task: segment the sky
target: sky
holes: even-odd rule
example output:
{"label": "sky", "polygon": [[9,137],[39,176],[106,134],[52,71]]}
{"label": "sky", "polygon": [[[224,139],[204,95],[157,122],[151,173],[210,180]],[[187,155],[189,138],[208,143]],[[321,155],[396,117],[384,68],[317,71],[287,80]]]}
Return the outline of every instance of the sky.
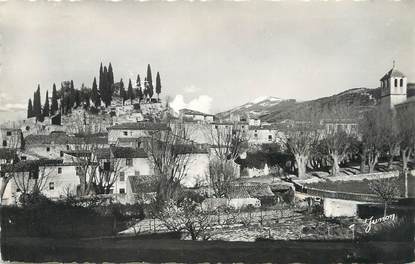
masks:
{"label": "sky", "polygon": [[98,77],[100,63],[112,63],[115,79],[135,80],[138,73],[144,77],[147,64],[151,64],[153,74],[160,72],[162,83],[162,98],[168,98],[176,108],[187,107],[211,113],[217,113],[264,96],[273,96],[286,99],[309,100],[335,94],[351,88],[362,87],[374,88],[378,86],[380,77],[392,67],[392,61],[396,59],[396,67],[407,75],[409,83],[415,81],[415,1],[258,1],[242,2],[220,1],[197,2],[123,1],[119,2],[89,1],[81,2],[9,1],[0,3],[0,121],[24,117],[28,100],[40,83],[43,101],[46,90],[51,91],[52,84],[73,79],[77,88],[83,83],[90,88],[94,77]]}

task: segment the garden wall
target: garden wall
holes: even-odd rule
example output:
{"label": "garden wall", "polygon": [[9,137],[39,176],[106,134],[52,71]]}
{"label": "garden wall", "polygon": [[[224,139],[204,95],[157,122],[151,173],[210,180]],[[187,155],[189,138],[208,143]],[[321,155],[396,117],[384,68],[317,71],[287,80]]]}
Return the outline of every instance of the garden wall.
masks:
{"label": "garden wall", "polygon": [[318,197],[337,199],[348,200],[366,202],[381,202],[380,198],[376,195],[372,194],[365,194],[355,193],[345,192],[333,191],[323,190],[306,187],[303,187],[303,192],[312,196],[320,196]]}
{"label": "garden wall", "polygon": [[363,204],[363,202],[345,200],[326,198],[323,201],[324,215],[327,217],[350,217],[357,216],[358,214],[358,206],[359,204]]}
{"label": "garden wall", "polygon": [[324,178],[312,177],[314,178],[304,179],[300,179],[292,180],[296,183],[301,185],[322,182],[329,180],[334,182],[339,181],[362,181],[365,179],[369,180],[382,179],[396,177],[400,176],[399,175],[399,171],[391,171],[389,172],[367,173],[366,174],[346,175],[336,176]]}

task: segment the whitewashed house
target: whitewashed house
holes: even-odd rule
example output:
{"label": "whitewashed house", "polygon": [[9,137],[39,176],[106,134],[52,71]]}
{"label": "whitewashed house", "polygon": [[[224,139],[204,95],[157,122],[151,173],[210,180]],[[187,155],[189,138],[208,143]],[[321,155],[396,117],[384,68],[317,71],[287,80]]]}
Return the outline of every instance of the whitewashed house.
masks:
{"label": "whitewashed house", "polygon": [[119,147],[111,147],[111,157],[114,161],[112,162],[117,162],[116,166],[115,171],[118,175],[117,179],[113,186],[113,193],[120,194],[126,193],[127,185],[127,178],[130,176],[153,175],[154,174],[154,170],[148,157],[146,152],[142,148]]}

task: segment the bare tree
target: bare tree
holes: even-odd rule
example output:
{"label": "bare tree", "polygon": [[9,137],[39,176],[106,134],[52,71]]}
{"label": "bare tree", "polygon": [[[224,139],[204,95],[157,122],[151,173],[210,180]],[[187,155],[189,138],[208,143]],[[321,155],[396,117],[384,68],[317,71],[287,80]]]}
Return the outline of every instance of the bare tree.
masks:
{"label": "bare tree", "polygon": [[409,103],[405,108],[400,109],[396,116],[398,129],[399,138],[401,139],[400,143],[400,147],[402,158],[402,168],[404,173],[408,172],[407,171],[407,166],[409,158],[411,157],[414,151],[415,145],[415,122],[414,118],[415,114],[415,107]]}
{"label": "bare tree", "polygon": [[212,188],[214,193],[216,197],[227,197],[231,189],[232,182],[236,177],[235,170],[231,163],[222,162],[217,159],[211,159],[209,162],[209,183]]}
{"label": "bare tree", "polygon": [[298,177],[301,178],[305,177],[306,173],[306,169],[307,163],[311,153],[313,146],[316,145],[319,135],[318,131],[310,123],[309,127],[307,124],[305,127],[300,127],[296,129],[290,129],[287,133],[287,138],[285,142],[287,148],[294,156],[297,165]]}
{"label": "bare tree", "polygon": [[168,229],[172,231],[178,232],[185,231],[190,235],[192,240],[199,240],[197,239],[207,240],[211,237],[208,231],[212,226],[214,222],[211,218],[210,214],[202,210],[198,204],[188,199],[184,199],[179,205],[171,201],[165,206],[159,216],[160,219],[166,227]]}
{"label": "bare tree", "polygon": [[150,134],[150,138],[144,145],[144,149],[147,151],[149,158],[153,165],[157,184],[157,195],[161,200],[166,201],[176,196],[176,193],[179,189],[181,182],[186,175],[189,168],[187,166],[190,160],[191,150],[189,152],[187,148],[194,148],[194,143],[190,141],[180,127],[172,126],[171,129],[165,130],[155,131]]}
{"label": "bare tree", "polygon": [[352,149],[353,139],[348,133],[343,130],[335,130],[337,131],[332,131],[325,135],[325,136],[322,140],[322,145],[324,150],[330,158],[332,163],[331,170],[331,175],[335,175],[339,174],[340,170],[340,164],[350,153]]}
{"label": "bare tree", "polygon": [[77,164],[77,174],[80,180],[80,184],[79,193],[80,196],[88,195],[92,190],[93,186],[93,182],[96,178],[97,171],[99,167],[99,161],[97,155],[93,155],[98,151],[106,146],[106,140],[101,139],[94,133],[95,129],[93,124],[88,125],[80,125],[77,135],[75,145],[75,150],[66,152],[71,156],[71,161]]}
{"label": "bare tree", "polygon": [[399,152],[399,147],[401,142],[401,138],[399,134],[398,120],[396,118],[396,112],[391,110],[385,113],[384,112],[381,122],[380,122],[383,139],[384,145],[384,150],[386,154],[389,158],[388,165],[388,169],[392,169],[392,165],[394,156]]}
{"label": "bare tree", "polygon": [[[19,159],[17,153],[19,149],[24,147],[23,135],[20,130],[19,136],[13,136],[9,137],[8,144],[8,149],[1,149],[7,157],[6,158],[11,164],[15,164],[19,162]],[[10,180],[14,178],[15,174],[20,173],[15,169],[18,168],[14,166],[8,167],[11,169],[3,170],[0,163],[1,172],[1,176],[0,174],[1,179],[0,194],[0,203],[1,205],[6,188],[9,184]],[[2,138],[6,137],[7,130],[1,130]]]}
{"label": "bare tree", "polygon": [[384,203],[384,216],[386,216],[388,204],[398,197],[399,195],[400,197],[399,183],[397,178],[385,178],[387,179],[382,179],[376,180],[369,182],[369,186],[370,190],[382,199]]}
{"label": "bare tree", "polygon": [[378,162],[379,157],[381,153],[382,148],[384,145],[383,139],[384,139],[382,128],[382,114],[374,109],[374,110],[366,112],[364,116],[359,125],[359,127],[362,137],[362,142],[363,152],[365,155],[366,161],[368,165],[370,173],[373,172],[375,167]]}
{"label": "bare tree", "polygon": [[97,163],[92,165],[92,169],[96,172],[90,175],[92,178],[90,182],[93,187],[94,185],[95,192],[98,194],[109,194],[111,189],[117,180],[119,176],[121,167],[121,159],[114,156],[110,149],[96,149],[94,155],[100,155],[96,152],[104,152],[109,151],[108,156],[103,159],[96,157]]}
{"label": "bare tree", "polygon": [[54,167],[47,167],[42,160],[37,160],[33,161],[26,161],[28,162],[23,161],[20,163],[34,163],[28,167],[29,172],[22,172],[13,174],[13,180],[17,188],[21,191],[22,195],[30,194],[35,193],[39,193],[43,191],[50,178],[52,177],[56,170]]}
{"label": "bare tree", "polygon": [[247,147],[248,137],[244,132],[244,131],[231,124],[212,124],[210,128],[207,131],[207,136],[214,154],[215,158],[219,159],[220,161],[225,162],[232,161],[239,156],[243,150]]}
{"label": "bare tree", "polygon": [[207,137],[210,143],[212,152],[210,156],[209,166],[208,181],[217,197],[227,197],[231,183],[237,176],[237,167],[234,161],[248,146],[248,135],[241,129],[235,125],[229,124],[212,124],[207,131]]}

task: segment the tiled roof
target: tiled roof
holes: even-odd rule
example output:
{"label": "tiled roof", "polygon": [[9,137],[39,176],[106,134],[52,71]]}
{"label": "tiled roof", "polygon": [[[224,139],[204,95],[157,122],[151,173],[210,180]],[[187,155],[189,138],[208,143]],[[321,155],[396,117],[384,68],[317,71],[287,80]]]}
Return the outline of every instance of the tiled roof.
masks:
{"label": "tiled roof", "polygon": [[129,143],[133,142],[133,143],[137,142],[141,142],[141,138],[131,138],[127,137],[129,138],[118,138],[117,141],[121,143]]}
{"label": "tiled roof", "polygon": [[4,159],[9,160],[14,159],[16,156],[16,151],[15,149],[5,148],[0,148],[0,159]]}
{"label": "tiled roof", "polygon": [[143,149],[139,148],[139,149],[127,147],[111,147],[111,151],[114,156],[114,158],[147,158],[148,156],[146,152]]}
{"label": "tiled roof", "polygon": [[181,108],[180,113],[187,115],[195,115],[210,116],[214,116],[210,114],[209,114],[194,110],[188,109],[182,109]]}
{"label": "tiled roof", "polygon": [[58,164],[62,164],[63,160],[55,160],[45,159],[43,160],[34,160],[20,161],[14,164],[5,164],[1,165],[1,172],[5,173],[12,172],[27,172],[35,170],[40,166],[45,166]]}
{"label": "tiled roof", "polygon": [[82,136],[69,136],[64,133],[52,133],[49,135],[28,135],[25,139],[25,143],[29,145],[39,145],[56,144],[60,145],[73,144],[108,144],[108,137],[103,136],[99,136],[93,135],[81,137]]}
{"label": "tiled roof", "polygon": [[96,150],[95,149],[95,154],[98,160],[105,159],[110,159],[110,148],[101,148]]}
{"label": "tiled roof", "polygon": [[392,77],[399,77],[401,78],[406,77],[403,73],[399,71],[394,68],[393,68],[383,76],[380,80],[381,81],[388,79]]}
{"label": "tiled roof", "polygon": [[57,144],[64,145],[67,144],[75,144],[80,143],[80,138],[72,137],[68,136],[65,134],[57,133],[53,133],[55,134],[45,135],[30,135],[26,136],[25,141],[26,145],[36,145]]}
{"label": "tiled roof", "polygon": [[202,145],[186,144],[181,144],[174,146],[174,150],[176,150],[176,153],[179,154],[205,154],[209,153],[208,149],[207,147]]}
{"label": "tiled roof", "polygon": [[142,122],[132,122],[130,123],[124,123],[112,126],[107,128],[109,130],[169,130],[170,128],[164,123]]}
{"label": "tiled roof", "polygon": [[64,153],[71,156],[76,157],[86,157],[91,155],[91,151],[89,150],[71,150],[69,151],[65,151]]}

